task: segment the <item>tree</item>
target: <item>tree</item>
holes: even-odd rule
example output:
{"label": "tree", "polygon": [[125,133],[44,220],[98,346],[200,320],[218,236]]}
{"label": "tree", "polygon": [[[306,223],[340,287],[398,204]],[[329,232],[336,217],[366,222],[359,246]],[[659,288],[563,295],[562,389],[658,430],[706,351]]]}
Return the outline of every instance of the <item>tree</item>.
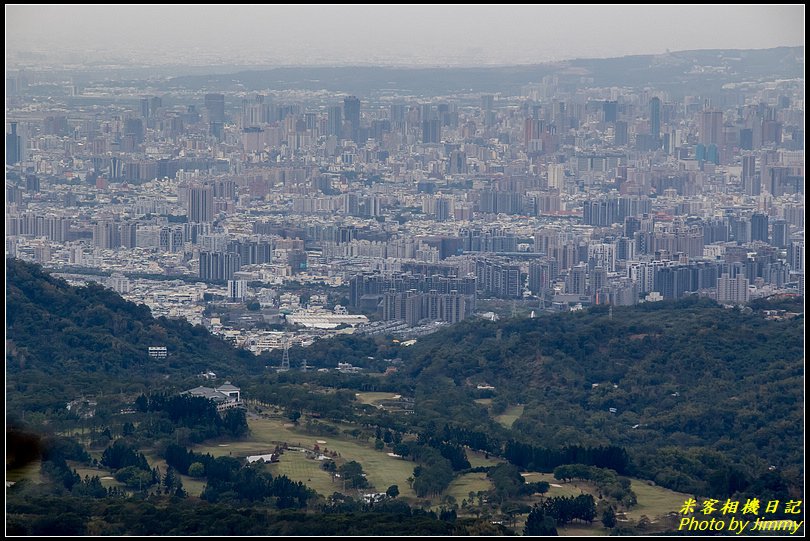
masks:
{"label": "tree", "polygon": [[596,512],[595,501],[592,495],[588,494],[581,494],[574,499],[575,517],[588,522],[592,522],[596,517]]}
{"label": "tree", "polygon": [[293,410],[293,411],[288,412],[287,416],[293,423],[297,423],[301,416],[301,412],[297,410]]}
{"label": "tree", "polygon": [[404,458],[409,455],[410,449],[408,445],[403,443],[398,443],[393,448],[393,452],[398,455]]}
{"label": "tree", "polygon": [[147,398],[144,394],[140,394],[135,401],[135,409],[141,412],[146,412],[148,408],[148,402]]}
{"label": "tree", "polygon": [[237,438],[245,435],[249,432],[249,428],[247,422],[245,410],[238,408],[226,410],[223,420],[226,429],[231,436]]}
{"label": "tree", "polygon": [[385,445],[382,440],[378,439],[376,439],[374,444],[375,450],[376,450],[380,451],[384,449]]}
{"label": "tree", "polygon": [[125,422],[122,427],[122,435],[126,437],[132,435],[135,431],[135,427],[133,423],[129,422]]}
{"label": "tree", "polygon": [[617,522],[614,510],[613,510],[612,506],[608,506],[603,512],[601,520],[603,525],[607,528],[611,528],[615,527]]}
{"label": "tree", "polygon": [[558,535],[554,519],[546,515],[541,508],[535,505],[531,512],[529,514],[524,529],[523,534],[529,536],[554,536]]}
{"label": "tree", "polygon": [[200,462],[193,462],[189,467],[188,472],[188,476],[196,478],[203,477],[205,474],[205,466]]}
{"label": "tree", "polygon": [[180,480],[175,473],[173,468],[169,467],[166,472],[163,481],[164,492],[167,494],[173,493],[177,485]]}
{"label": "tree", "polygon": [[368,486],[368,482],[363,472],[362,465],[355,461],[350,461],[340,466],[339,471],[341,477],[346,483],[348,488],[364,488]]}
{"label": "tree", "polygon": [[397,485],[390,485],[386,491],[386,495],[390,498],[396,498],[399,494],[399,490]]}

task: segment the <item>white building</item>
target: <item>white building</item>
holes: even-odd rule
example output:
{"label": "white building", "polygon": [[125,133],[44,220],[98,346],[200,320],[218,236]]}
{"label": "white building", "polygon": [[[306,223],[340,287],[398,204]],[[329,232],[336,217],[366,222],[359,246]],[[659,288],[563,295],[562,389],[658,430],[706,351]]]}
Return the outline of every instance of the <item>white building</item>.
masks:
{"label": "white building", "polygon": [[234,300],[238,300],[240,301],[244,299],[247,285],[247,282],[244,280],[228,280],[227,285],[227,295],[229,299]]}
{"label": "white building", "polygon": [[749,280],[742,275],[739,275],[735,278],[730,278],[727,273],[723,273],[717,282],[717,292],[716,296],[719,303],[741,304],[749,301]]}

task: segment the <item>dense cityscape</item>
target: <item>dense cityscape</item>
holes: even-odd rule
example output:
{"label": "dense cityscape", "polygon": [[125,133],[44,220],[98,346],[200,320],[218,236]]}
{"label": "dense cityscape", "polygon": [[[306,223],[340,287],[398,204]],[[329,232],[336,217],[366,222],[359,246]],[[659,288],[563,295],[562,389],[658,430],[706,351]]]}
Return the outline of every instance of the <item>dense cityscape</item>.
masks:
{"label": "dense cityscape", "polygon": [[[575,310],[595,304],[629,305],[700,294],[731,305],[782,293],[804,294],[804,150],[803,79],[740,83],[715,100],[648,88],[592,87],[568,76],[547,76],[512,95],[481,93],[443,96],[411,96],[389,89],[362,98],[324,91],[210,92],[177,88],[155,93],[149,82],[72,84],[46,73],[18,70],[7,77],[6,255],[39,263],[67,277],[96,280],[159,314],[199,323],[256,353],[281,346],[287,338],[303,343],[339,332],[420,334],[480,313],[481,299],[509,299],[534,312]],[[694,65],[695,72],[722,69],[712,65]]]}

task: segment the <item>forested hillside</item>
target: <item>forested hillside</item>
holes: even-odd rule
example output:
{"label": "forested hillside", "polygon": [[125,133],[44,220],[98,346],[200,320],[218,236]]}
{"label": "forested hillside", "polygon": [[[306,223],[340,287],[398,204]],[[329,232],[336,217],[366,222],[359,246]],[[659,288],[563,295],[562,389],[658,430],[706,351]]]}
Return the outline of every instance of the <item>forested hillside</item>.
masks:
{"label": "forested hillside", "polygon": [[[545,447],[616,445],[628,449],[635,474],[675,489],[703,493],[732,492],[740,483],[774,467],[790,478],[800,479],[803,451],[803,316],[776,321],[765,319],[761,311],[725,309],[710,301],[693,299],[674,303],[651,303],[629,308],[599,308],[556,316],[498,322],[468,321],[426,338],[407,351],[405,381],[416,383],[417,395],[426,398],[416,412],[437,422],[458,422],[461,415],[469,428],[492,431],[483,406],[471,402],[483,382],[495,387],[490,413],[500,413],[512,404],[525,404],[522,415],[512,425],[511,438]],[[792,305],[797,312],[802,311],[800,300]]]}
{"label": "forested hillside", "polygon": [[[10,258],[7,262],[6,363],[7,377],[6,398],[10,411],[44,411],[51,408],[64,408],[65,402],[83,395],[128,390],[129,386],[155,380],[165,374],[188,376],[210,369],[227,376],[257,361],[251,353],[239,351],[201,327],[195,327],[184,321],[154,318],[147,307],[125,301],[117,293],[94,284],[79,288],[69,286],[65,281],[48,275],[37,266]],[[167,346],[168,359],[158,360],[148,357],[148,346]]]}

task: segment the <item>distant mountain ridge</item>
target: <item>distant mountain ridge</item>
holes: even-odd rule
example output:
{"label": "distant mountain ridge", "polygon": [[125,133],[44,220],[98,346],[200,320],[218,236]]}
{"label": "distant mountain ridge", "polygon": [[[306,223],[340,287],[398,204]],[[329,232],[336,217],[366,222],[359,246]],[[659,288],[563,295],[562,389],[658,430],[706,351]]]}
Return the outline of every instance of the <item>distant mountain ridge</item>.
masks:
{"label": "distant mountain ridge", "polygon": [[[582,59],[526,65],[494,67],[375,67],[368,66],[315,67],[285,67],[249,70],[211,75],[189,75],[171,78],[165,84],[166,88],[179,87],[225,90],[232,87],[250,91],[299,89],[354,93],[360,96],[395,90],[403,94],[441,95],[450,93],[503,92],[508,93],[519,91],[521,86],[541,82],[544,77],[554,75],[563,86],[587,84],[592,87],[624,86],[637,87],[651,85],[678,95],[700,87],[719,92],[723,84],[769,78],[799,78],[804,76],[804,46],[749,50],[720,49],[673,52],[656,55],[639,55],[600,59]],[[710,71],[695,70],[701,66],[712,66]]]}

